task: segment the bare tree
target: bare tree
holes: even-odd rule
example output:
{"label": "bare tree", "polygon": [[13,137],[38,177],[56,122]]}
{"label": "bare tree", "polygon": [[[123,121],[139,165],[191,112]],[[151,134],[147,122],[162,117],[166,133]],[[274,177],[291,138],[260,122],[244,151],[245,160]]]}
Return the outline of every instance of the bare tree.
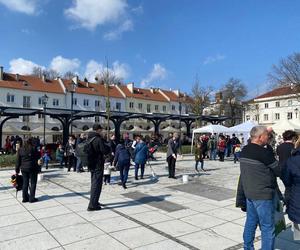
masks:
{"label": "bare tree", "polygon": [[230,78],[223,88],[222,91],[222,96],[221,105],[220,109],[223,109],[225,114],[226,115],[230,117],[230,126],[234,126],[236,122],[236,119],[241,119],[242,121],[243,107],[242,102],[246,95],[247,95],[247,91],[246,87],[241,81],[241,80],[233,78]]}
{"label": "bare tree", "polygon": [[65,79],[69,79],[69,80],[73,79],[76,75],[75,73],[71,71],[67,71],[64,75],[63,78]]}
{"label": "bare tree", "polygon": [[49,70],[41,68],[42,67],[34,67],[32,71],[31,75],[35,76],[40,77],[43,75],[47,76],[46,77],[46,79],[52,80],[60,76],[60,75],[57,71],[50,69]]}
{"label": "bare tree", "polygon": [[[197,76],[196,77],[195,82],[193,86],[192,87],[192,96],[194,101],[192,105],[191,104],[192,112],[197,115],[202,116],[203,114],[204,109],[210,105],[210,96],[212,89],[210,86],[206,87],[202,87],[200,86],[200,82]],[[202,119],[197,119],[196,122],[197,127],[200,126],[201,128],[202,124]]]}
{"label": "bare tree", "polygon": [[289,85],[290,86],[292,90],[294,90],[295,94],[299,94],[300,90],[300,53],[292,53],[294,54],[290,55],[286,58],[281,59],[278,64],[279,65],[273,65],[272,67],[272,71],[269,75],[269,78],[278,86],[285,86]]}
{"label": "bare tree", "polygon": [[99,74],[96,75],[95,79],[97,83],[102,84],[109,84],[107,85],[119,84],[123,82],[123,79],[117,76],[116,75],[113,70],[112,70],[107,67],[107,68],[102,70]]}

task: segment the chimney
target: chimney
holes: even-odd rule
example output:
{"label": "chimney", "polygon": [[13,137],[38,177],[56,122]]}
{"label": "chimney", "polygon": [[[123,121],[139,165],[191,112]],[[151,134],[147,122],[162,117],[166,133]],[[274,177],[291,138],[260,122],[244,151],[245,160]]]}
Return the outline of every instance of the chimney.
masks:
{"label": "chimney", "polygon": [[17,82],[18,80],[19,82],[20,78],[19,74],[16,74],[15,76]]}
{"label": "chimney", "polygon": [[128,82],[127,87],[132,94],[134,91],[134,83],[132,82],[133,83],[129,83]]}
{"label": "chimney", "polygon": [[0,66],[0,81],[4,80],[4,77],[3,66]]}
{"label": "chimney", "polygon": [[78,75],[77,74],[76,76],[72,78],[72,80],[77,87],[79,79]]}
{"label": "chimney", "polygon": [[180,93],[179,90],[173,90],[173,91],[176,95],[177,96],[179,97]]}
{"label": "chimney", "polygon": [[42,74],[42,80],[45,84],[46,82],[46,75],[44,74]]}
{"label": "chimney", "polygon": [[89,88],[89,83],[87,78],[84,78],[84,81],[87,88]]}
{"label": "chimney", "polygon": [[154,93],[154,88],[150,87],[151,94],[152,93]]}

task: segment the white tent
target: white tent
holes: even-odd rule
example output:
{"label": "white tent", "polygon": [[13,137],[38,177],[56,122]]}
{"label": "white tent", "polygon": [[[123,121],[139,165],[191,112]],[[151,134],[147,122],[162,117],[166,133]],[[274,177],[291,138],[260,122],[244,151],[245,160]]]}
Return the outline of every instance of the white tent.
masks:
{"label": "white tent", "polygon": [[277,134],[281,134],[285,131],[288,130],[292,130],[298,133],[300,133],[300,123],[295,123],[289,120],[283,120],[271,126],[273,129]]}
{"label": "white tent", "polygon": [[141,128],[137,126],[135,126],[130,130],[128,131],[131,132],[148,132],[148,131]]}
{"label": "white tent", "polygon": [[29,134],[29,131],[19,129],[14,127],[10,125],[7,126],[2,129],[3,135],[25,135]]}
{"label": "white tent", "polygon": [[178,132],[181,130],[172,127],[170,126],[167,127],[161,130],[163,132],[168,132],[171,133]]}
{"label": "white tent", "polygon": [[247,121],[245,122],[229,128],[229,130],[233,133],[250,133],[251,129],[255,126],[258,125],[253,121]]}
{"label": "white tent", "polygon": [[197,128],[193,130],[192,138],[191,151],[192,153],[194,138],[195,134],[208,134],[206,133],[215,134],[213,133],[219,134],[223,134],[230,133],[230,132],[229,128],[225,127],[226,126],[218,125],[211,124],[200,128]]}
{"label": "white tent", "polygon": [[[44,131],[44,129],[41,125],[41,127],[39,127],[30,131],[31,134],[36,135],[43,135]],[[55,135],[63,133],[60,131],[55,131],[47,128],[45,128],[45,134],[48,135]]]}

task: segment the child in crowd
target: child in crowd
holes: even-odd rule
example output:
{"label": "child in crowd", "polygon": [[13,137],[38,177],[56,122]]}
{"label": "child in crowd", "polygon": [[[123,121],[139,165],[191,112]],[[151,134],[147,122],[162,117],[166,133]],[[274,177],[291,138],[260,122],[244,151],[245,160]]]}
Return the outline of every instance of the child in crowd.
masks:
{"label": "child in crowd", "polygon": [[45,149],[45,145],[44,147],[43,145],[41,153],[42,155],[41,154],[43,161],[43,167],[44,165],[46,169],[48,169],[48,165],[50,161],[51,160],[49,151]]}
{"label": "child in crowd", "polygon": [[201,168],[204,172],[205,171],[203,167],[204,167],[203,154],[202,150],[202,146],[200,142],[199,141],[196,145],[195,152],[195,171],[199,172],[198,167],[199,161],[201,164]]}
{"label": "child in crowd", "polygon": [[64,151],[62,143],[61,145],[60,143],[56,151],[56,160],[60,163],[60,167],[63,168],[64,160]]}
{"label": "child in crowd", "polygon": [[240,154],[241,150],[241,144],[236,144],[236,146],[234,148],[234,162],[235,164],[238,160],[239,161]]}
{"label": "child in crowd", "polygon": [[110,184],[111,176],[111,172],[113,167],[112,167],[110,163],[110,159],[106,159],[104,165],[104,184],[107,185],[107,183]]}

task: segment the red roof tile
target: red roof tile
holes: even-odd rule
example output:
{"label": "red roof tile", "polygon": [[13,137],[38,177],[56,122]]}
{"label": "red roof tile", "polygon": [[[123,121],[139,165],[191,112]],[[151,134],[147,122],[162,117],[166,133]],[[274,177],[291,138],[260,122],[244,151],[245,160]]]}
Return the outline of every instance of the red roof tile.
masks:
{"label": "red roof tile", "polygon": [[17,89],[24,90],[42,92],[46,92],[62,94],[64,93],[64,91],[58,80],[46,80],[46,82],[44,82],[41,78],[34,76],[29,76],[19,75],[19,79],[17,82],[16,78],[16,74],[12,74],[4,73],[4,80],[0,82],[0,87],[5,88]]}
{"label": "red roof tile", "polygon": [[295,94],[294,90],[289,86],[286,86],[282,87],[274,89],[273,90],[263,94],[257,97],[254,98],[256,99],[266,98],[273,97],[287,95]]}

